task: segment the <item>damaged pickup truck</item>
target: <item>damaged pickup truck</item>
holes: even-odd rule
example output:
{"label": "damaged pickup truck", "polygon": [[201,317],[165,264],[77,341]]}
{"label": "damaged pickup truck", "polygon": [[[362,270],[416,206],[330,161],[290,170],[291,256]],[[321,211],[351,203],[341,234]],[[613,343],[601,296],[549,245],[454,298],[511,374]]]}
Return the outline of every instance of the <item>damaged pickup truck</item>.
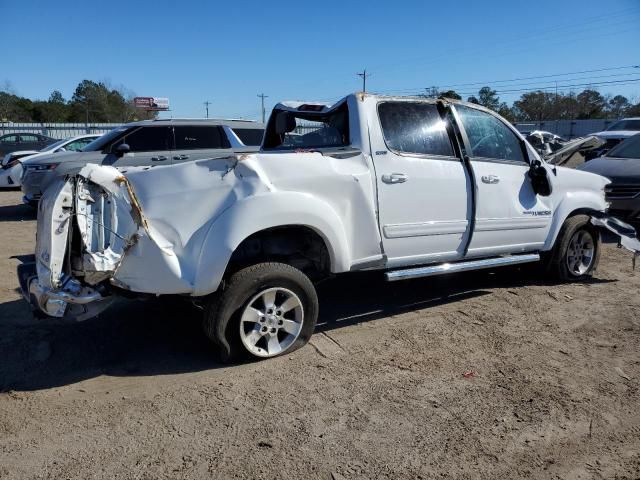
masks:
{"label": "damaged pickup truck", "polygon": [[204,310],[204,329],[223,359],[276,356],[303,346],[313,333],[319,309],[314,283],[333,274],[363,270],[379,270],[391,281],[542,261],[548,273],[566,281],[581,280],[593,273],[600,254],[599,226],[619,233],[623,245],[637,254],[640,248],[634,229],[607,216],[604,190],[609,180],[594,174],[548,165],[507,121],[481,106],[446,100],[375,96],[358,92],[332,104],[289,102],[276,105],[270,117],[260,153],[234,156],[163,167],[131,167],[122,171],[110,166],[86,165],[77,173],[59,178],[44,194],[39,206],[35,264],[24,264],[17,270],[24,293],[36,310],[50,316],[83,319],[97,314],[117,295],[181,295],[193,298]]}

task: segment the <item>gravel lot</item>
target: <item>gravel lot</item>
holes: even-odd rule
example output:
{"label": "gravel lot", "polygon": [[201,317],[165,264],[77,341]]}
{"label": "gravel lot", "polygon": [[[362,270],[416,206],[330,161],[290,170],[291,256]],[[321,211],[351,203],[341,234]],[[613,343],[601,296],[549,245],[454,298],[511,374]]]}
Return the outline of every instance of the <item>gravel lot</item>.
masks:
{"label": "gravel lot", "polygon": [[327,282],[321,287],[321,324],[310,345],[293,354],[270,361],[233,366],[216,365],[199,327],[197,312],[178,301],[121,301],[100,317],[80,324],[33,319],[18,293],[15,268],[23,256],[34,252],[34,214],[20,204],[20,192],[0,192],[0,478],[340,478],[640,478],[640,272],[632,272],[630,254],[606,244],[595,280],[585,284],[557,285],[541,281],[532,269],[508,269],[385,285],[377,275],[348,276]]}

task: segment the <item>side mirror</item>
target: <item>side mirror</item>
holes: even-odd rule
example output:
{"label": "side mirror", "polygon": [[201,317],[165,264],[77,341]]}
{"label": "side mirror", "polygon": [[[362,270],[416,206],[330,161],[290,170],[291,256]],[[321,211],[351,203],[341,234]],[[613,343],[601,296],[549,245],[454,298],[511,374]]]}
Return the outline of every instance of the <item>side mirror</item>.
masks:
{"label": "side mirror", "polygon": [[59,152],[65,152],[67,151],[65,147],[61,147],[59,148],[55,151],[56,153]]}
{"label": "side mirror", "polygon": [[118,145],[115,150],[115,154],[117,157],[121,157],[130,152],[130,150],[131,150],[129,145],[125,143],[121,143],[123,144]]}
{"label": "side mirror", "polygon": [[534,159],[531,162],[528,174],[531,180],[533,189],[536,194],[543,196],[548,196],[552,193],[552,188],[547,169],[545,167],[540,160]]}

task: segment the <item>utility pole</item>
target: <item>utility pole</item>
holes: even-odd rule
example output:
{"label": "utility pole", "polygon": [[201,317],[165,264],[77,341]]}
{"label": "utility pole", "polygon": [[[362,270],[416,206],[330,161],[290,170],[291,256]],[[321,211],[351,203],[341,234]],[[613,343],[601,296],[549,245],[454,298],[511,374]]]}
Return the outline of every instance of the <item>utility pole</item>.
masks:
{"label": "utility pole", "polygon": [[261,100],[261,108],[262,122],[264,125],[265,121],[265,106],[264,102],[265,98],[268,98],[268,96],[263,93],[257,95]]}
{"label": "utility pole", "polygon": [[206,117],[208,120],[209,116],[209,105],[212,103],[209,101],[205,101],[204,103],[206,111]]}
{"label": "utility pole", "polygon": [[426,93],[427,97],[433,98],[437,98],[439,94],[439,91],[437,86],[431,86],[433,87],[429,87],[425,88]]}
{"label": "utility pole", "polygon": [[362,91],[365,92],[366,92],[366,79],[372,75],[370,74],[368,74],[365,67],[364,71],[356,74],[363,79],[363,86]]}

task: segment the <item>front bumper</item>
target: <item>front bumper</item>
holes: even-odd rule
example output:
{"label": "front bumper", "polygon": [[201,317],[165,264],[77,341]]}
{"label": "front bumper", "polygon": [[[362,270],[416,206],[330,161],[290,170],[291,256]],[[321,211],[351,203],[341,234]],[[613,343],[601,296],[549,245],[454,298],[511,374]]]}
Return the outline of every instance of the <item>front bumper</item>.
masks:
{"label": "front bumper", "polygon": [[22,294],[24,298],[31,306],[34,313],[59,318],[69,318],[77,320],[82,320],[95,316],[106,308],[112,301],[112,296],[105,296],[95,289],[82,285],[75,280],[70,278],[65,281],[60,289],[53,289],[45,287],[39,282],[35,262],[21,264],[17,268],[17,274]]}

